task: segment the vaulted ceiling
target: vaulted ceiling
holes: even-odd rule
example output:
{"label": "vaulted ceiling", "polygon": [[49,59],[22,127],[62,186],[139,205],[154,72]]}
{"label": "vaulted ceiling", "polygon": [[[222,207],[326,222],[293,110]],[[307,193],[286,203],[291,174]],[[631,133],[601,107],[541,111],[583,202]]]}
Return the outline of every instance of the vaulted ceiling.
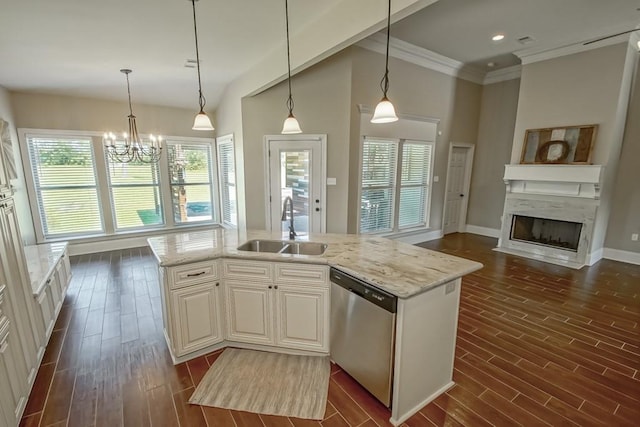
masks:
{"label": "vaulted ceiling", "polygon": [[[134,71],[130,78],[134,102],[192,108],[197,104],[196,70],[185,66],[186,60],[195,58],[191,2],[187,0],[24,0],[6,2],[0,15],[0,85],[10,90],[60,94],[124,100],[126,96],[126,83],[119,69],[130,68]],[[439,0],[392,25],[392,36],[487,71],[518,63],[512,52],[524,49],[543,50],[583,41],[637,27],[640,23],[640,1],[634,0]],[[196,4],[204,92],[211,108],[215,108],[226,86],[269,55],[281,55],[283,64],[286,60],[284,45],[284,0],[199,0]],[[289,0],[292,37],[305,31],[305,27],[343,0]],[[491,42],[490,37],[499,31],[506,35],[501,43]],[[376,0],[372,5],[386,11],[386,0]],[[534,40],[525,46],[516,40],[526,36]]]}

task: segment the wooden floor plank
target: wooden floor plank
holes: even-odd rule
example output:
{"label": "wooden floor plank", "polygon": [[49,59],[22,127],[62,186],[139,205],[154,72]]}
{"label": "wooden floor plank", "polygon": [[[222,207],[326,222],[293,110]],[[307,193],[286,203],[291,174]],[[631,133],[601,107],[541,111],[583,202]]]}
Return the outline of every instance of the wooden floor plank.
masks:
{"label": "wooden floor plank", "polygon": [[[455,234],[419,245],[482,262],[485,267],[463,279],[454,375],[457,386],[405,422],[402,427],[521,424],[527,426],[560,425],[633,425],[640,416],[640,266],[603,260],[591,267],[575,270],[494,252],[495,239],[467,234]],[[388,426],[389,411],[336,365],[332,363],[329,399],[323,422],[188,405],[187,400],[220,351],[174,366],[164,341],[156,261],[147,248],[132,249],[71,257],[73,278],[20,425],[32,427],[91,425],[112,427],[125,425],[250,427],[271,426],[317,427],[345,426],[374,427]]]}

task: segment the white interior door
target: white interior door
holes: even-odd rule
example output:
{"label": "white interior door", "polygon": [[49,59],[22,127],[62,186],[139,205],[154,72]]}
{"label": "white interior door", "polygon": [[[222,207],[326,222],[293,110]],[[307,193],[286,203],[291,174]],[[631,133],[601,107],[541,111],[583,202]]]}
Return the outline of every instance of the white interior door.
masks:
{"label": "white interior door", "polygon": [[460,144],[452,143],[450,148],[448,169],[447,176],[443,232],[446,234],[456,232],[463,232],[466,224],[466,220],[468,201],[468,194],[470,182],[473,153],[473,146],[470,144]]}
{"label": "white interior door", "polygon": [[326,135],[307,135],[285,136],[279,135],[265,137],[268,158],[267,195],[268,224],[273,231],[288,231],[289,221],[282,221],[283,204],[287,196],[293,199],[294,220],[294,227],[297,235],[325,232],[325,186],[326,176],[325,167],[326,151],[325,147]]}

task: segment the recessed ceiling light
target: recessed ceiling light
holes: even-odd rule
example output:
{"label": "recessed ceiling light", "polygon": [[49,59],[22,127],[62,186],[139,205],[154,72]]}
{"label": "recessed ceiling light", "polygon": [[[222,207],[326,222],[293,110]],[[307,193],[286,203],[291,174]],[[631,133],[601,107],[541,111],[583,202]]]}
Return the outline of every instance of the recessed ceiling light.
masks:
{"label": "recessed ceiling light", "polygon": [[494,62],[489,62],[488,61],[487,66],[491,68],[496,66],[496,63]]}
{"label": "recessed ceiling light", "polygon": [[495,34],[492,38],[493,41],[500,41],[504,39],[505,37],[505,35],[501,33],[497,33],[499,34]]}

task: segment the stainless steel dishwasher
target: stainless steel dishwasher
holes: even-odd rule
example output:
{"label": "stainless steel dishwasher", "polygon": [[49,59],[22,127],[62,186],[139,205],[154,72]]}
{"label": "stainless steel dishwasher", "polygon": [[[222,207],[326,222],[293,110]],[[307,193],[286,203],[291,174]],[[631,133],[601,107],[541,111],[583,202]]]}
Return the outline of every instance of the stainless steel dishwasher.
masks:
{"label": "stainless steel dishwasher", "polygon": [[332,268],[330,272],[331,286],[331,309],[330,352],[332,360],[357,381],[386,406],[391,408],[391,400],[393,373],[395,326],[397,303],[397,297],[379,289],[361,280]]}

